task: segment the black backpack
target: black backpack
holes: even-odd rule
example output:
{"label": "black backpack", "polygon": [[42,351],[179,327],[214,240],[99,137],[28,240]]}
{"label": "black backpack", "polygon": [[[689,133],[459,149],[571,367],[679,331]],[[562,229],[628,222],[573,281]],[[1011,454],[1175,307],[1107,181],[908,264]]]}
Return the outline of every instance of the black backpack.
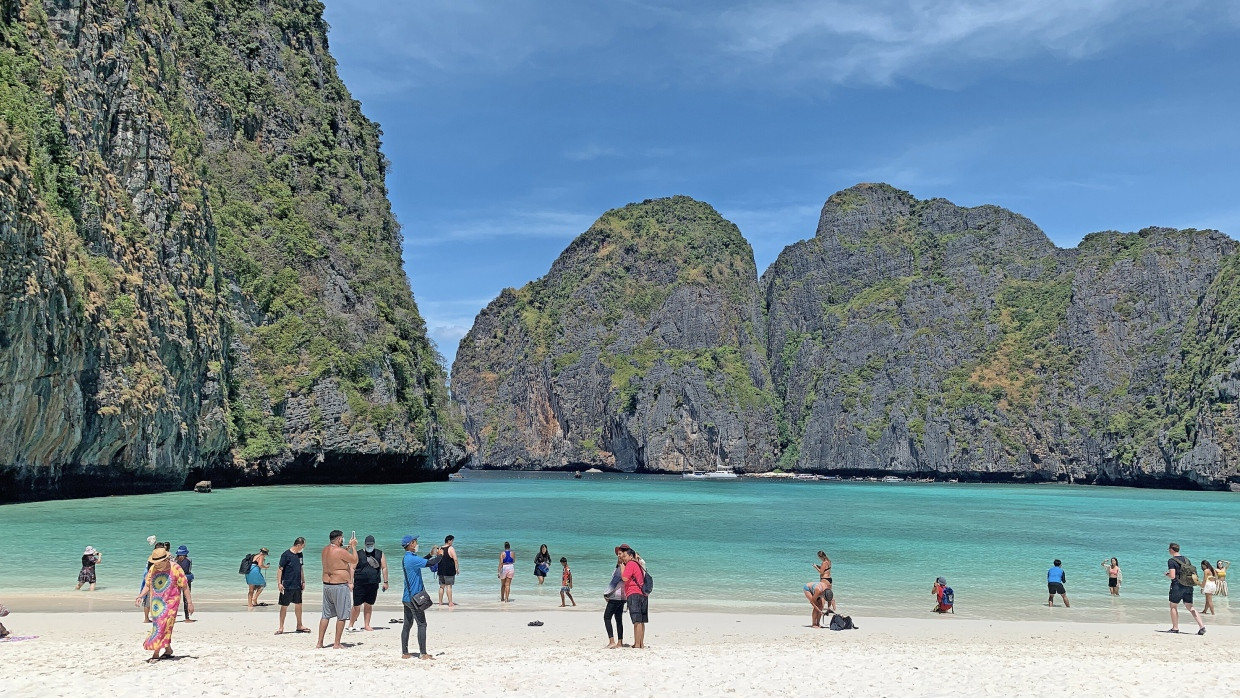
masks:
{"label": "black backpack", "polygon": [[654,587],[653,577],[648,570],[644,570],[644,578],[642,586],[642,593],[647,596],[650,595]]}
{"label": "black backpack", "polygon": [[239,569],[239,573],[243,575],[248,574],[252,567],[253,567],[255,554],[246,554],[242,560]]}
{"label": "black backpack", "polygon": [[853,622],[850,616],[843,616],[836,614],[832,616],[829,626],[831,630],[837,630],[859,629]]}

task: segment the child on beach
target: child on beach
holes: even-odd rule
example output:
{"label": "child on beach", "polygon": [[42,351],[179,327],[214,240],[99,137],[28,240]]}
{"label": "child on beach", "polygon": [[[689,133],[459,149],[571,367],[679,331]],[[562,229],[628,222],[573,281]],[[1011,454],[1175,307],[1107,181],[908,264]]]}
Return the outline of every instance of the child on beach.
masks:
{"label": "child on beach", "polygon": [[562,576],[562,584],[560,592],[561,600],[560,607],[565,607],[565,597],[567,594],[567,600],[575,607],[576,605],[571,593],[572,583],[572,573],[566,558],[563,557],[559,559],[563,567]]}

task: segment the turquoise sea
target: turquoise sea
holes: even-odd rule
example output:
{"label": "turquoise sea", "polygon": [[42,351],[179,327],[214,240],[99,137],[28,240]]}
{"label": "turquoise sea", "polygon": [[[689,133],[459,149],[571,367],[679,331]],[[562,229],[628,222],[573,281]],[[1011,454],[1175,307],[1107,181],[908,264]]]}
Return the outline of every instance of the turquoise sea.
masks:
{"label": "turquoise sea", "polygon": [[[419,533],[425,546],[454,533],[463,567],[455,592],[463,608],[499,608],[496,568],[503,541],[511,541],[518,559],[512,607],[558,605],[558,563],[544,588],[537,588],[532,573],[534,553],[546,542],[555,561],[566,555],[574,571],[577,602],[597,605],[614,566],[613,546],[626,541],[644,555],[657,582],[651,608],[793,613],[806,610],[801,584],[815,579],[816,550],[830,554],[840,611],[854,615],[922,616],[932,606],[929,585],[942,574],[956,591],[959,615],[999,619],[1048,618],[1103,622],[1162,622],[1166,616],[1165,549],[1174,539],[1193,560],[1240,559],[1240,494],[1051,485],[903,484],[771,480],[689,481],[671,477],[592,474],[578,481],[566,474],[467,472],[463,481],[399,485],[266,487],[220,490],[206,496],[190,492],[0,506],[0,600],[26,599],[28,606],[86,610],[131,599],[143,572],[149,534],[191,548],[197,601],[216,607],[244,606],[245,585],[237,570],[242,555],[266,545],[273,553],[264,600],[275,604],[275,561],[297,535],[304,535],[311,606],[317,607],[318,553],[332,528],[374,535],[393,559],[392,581],[398,582],[399,537]],[[1045,609],[1045,572],[1055,557],[1064,560],[1072,609]],[[82,550],[90,544],[104,552],[96,595],[73,591]],[[1125,580],[1120,599],[1110,598],[1100,561],[1118,556]],[[1228,598],[1217,597],[1217,623],[1232,623]],[[400,600],[395,589],[380,600],[395,606]]]}

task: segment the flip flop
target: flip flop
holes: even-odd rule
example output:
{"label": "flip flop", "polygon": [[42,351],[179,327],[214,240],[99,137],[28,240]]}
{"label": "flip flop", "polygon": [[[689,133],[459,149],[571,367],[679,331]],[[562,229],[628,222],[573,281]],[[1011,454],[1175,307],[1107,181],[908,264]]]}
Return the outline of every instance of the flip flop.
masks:
{"label": "flip flop", "polygon": [[307,628],[300,628],[302,629],[298,629],[294,632],[299,633],[312,633],[311,629]]}
{"label": "flip flop", "polygon": [[541,621],[536,620],[528,623],[527,625],[533,627],[540,627],[544,625],[545,624]]}

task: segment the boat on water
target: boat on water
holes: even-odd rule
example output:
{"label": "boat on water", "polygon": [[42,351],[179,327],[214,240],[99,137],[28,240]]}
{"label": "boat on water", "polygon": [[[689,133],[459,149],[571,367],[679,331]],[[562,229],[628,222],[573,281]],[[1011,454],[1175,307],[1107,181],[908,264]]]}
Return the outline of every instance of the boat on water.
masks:
{"label": "boat on water", "polygon": [[703,471],[695,470],[682,474],[683,479],[705,480],[712,479],[738,479],[739,477],[736,473],[726,467],[722,464],[718,464],[715,471]]}
{"label": "boat on water", "polygon": [[823,478],[820,475],[803,473],[801,474],[797,474],[794,479],[804,481],[817,481]]}
{"label": "boat on water", "polygon": [[840,481],[842,477],[835,475],[822,475],[817,478],[823,481]]}
{"label": "boat on water", "polygon": [[885,483],[901,483],[905,481],[901,478],[896,476],[889,476],[884,477],[881,481]]}

